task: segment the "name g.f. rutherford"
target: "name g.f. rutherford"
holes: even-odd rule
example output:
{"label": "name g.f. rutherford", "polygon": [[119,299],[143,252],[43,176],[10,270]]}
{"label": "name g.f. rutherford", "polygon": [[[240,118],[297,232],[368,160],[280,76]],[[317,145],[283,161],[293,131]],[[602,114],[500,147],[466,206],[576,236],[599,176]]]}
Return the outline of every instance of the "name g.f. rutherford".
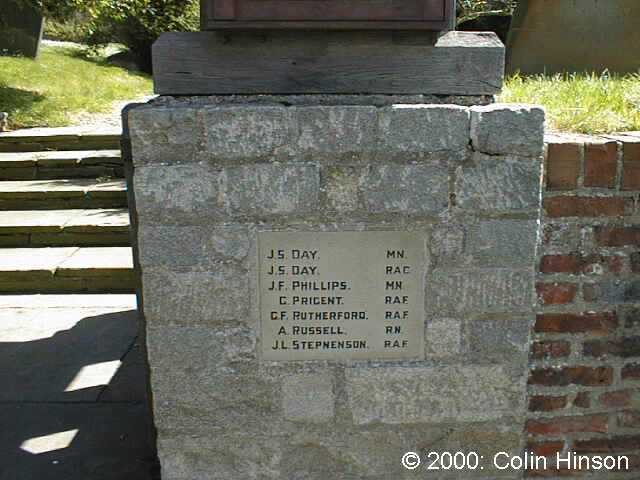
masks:
{"label": "name g.f. rutherford", "polygon": [[623,472],[629,469],[629,461],[627,456],[595,456],[579,455],[574,452],[558,452],[555,457],[555,463],[549,462],[548,458],[536,455],[530,452],[526,452],[521,456],[514,456],[505,452],[500,452],[493,456],[493,462],[496,469],[501,470],[545,470],[552,468],[571,470],[575,470],[596,471],[600,470],[619,471]]}

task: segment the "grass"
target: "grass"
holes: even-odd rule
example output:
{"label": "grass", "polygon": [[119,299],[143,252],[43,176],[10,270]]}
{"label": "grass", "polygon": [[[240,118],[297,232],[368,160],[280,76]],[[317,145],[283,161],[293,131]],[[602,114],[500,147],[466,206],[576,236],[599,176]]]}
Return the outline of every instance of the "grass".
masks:
{"label": "grass", "polygon": [[90,57],[82,50],[75,48],[67,48],[44,46],[37,61],[18,57],[0,57],[0,111],[8,112],[11,129],[31,127],[54,127],[70,125],[71,115],[83,112],[93,113],[108,112],[115,101],[133,99],[152,93],[151,79],[139,73],[131,73],[122,68],[108,65],[103,57],[97,56]]}
{"label": "grass", "polygon": [[589,74],[570,74],[550,76],[537,75],[528,77],[516,75],[507,80],[499,101],[507,103],[530,103],[542,105],[547,109],[548,129],[556,131],[593,134],[640,130],[640,74],[621,76],[608,75],[605,71],[603,75]]}
{"label": "grass", "polygon": [[[0,57],[0,111],[8,112],[11,128],[64,126],[69,124],[72,115],[83,112],[93,113],[108,112],[115,101],[133,99],[152,93],[152,85],[149,77],[107,64],[104,58],[96,55],[89,57],[84,50],[45,46],[37,61],[14,57]],[[530,103],[543,105],[547,110],[549,130],[592,134],[640,130],[640,74],[617,76],[601,74],[570,74],[550,76],[514,76],[507,79],[499,101],[509,103]]]}

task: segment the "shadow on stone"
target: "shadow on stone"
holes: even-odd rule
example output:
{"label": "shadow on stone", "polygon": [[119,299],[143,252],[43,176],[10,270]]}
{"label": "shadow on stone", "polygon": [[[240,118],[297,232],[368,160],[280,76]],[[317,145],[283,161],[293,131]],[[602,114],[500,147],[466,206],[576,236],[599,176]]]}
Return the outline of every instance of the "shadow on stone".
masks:
{"label": "shadow on stone", "polygon": [[[19,478],[117,480],[132,478],[146,480],[159,479],[153,425],[148,401],[146,356],[143,337],[137,333],[143,330],[136,310],[90,316],[74,315],[73,310],[49,308],[44,311],[15,310],[15,331],[7,330],[3,336],[13,341],[0,342],[0,363],[6,366],[0,373],[0,381],[4,387],[0,393],[0,465],[0,480],[11,480]],[[43,314],[51,322],[43,322]]]}

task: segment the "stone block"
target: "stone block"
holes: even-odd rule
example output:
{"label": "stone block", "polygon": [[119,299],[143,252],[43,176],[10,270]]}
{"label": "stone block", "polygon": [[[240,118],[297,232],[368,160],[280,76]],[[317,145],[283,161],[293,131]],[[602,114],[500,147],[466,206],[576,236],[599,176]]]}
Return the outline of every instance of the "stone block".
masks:
{"label": "stone block", "polygon": [[175,164],[196,162],[203,140],[201,117],[197,108],[181,107],[162,107],[142,106],[128,111],[129,130],[131,139],[133,163],[137,166],[149,164]]}
{"label": "stone block", "polygon": [[184,432],[199,434],[207,432],[264,433],[281,433],[281,383],[279,379],[260,370],[256,358],[256,339],[253,331],[243,327],[214,328],[181,326],[149,325],[147,338],[156,425],[161,436]]}
{"label": "stone block", "polygon": [[503,366],[492,366],[410,367],[355,367],[346,369],[346,386],[349,405],[356,425],[380,423],[387,424],[405,424],[451,422],[476,422],[494,420],[504,416],[516,416],[522,413],[521,382]]}
{"label": "stone block", "polygon": [[325,154],[329,155],[356,154],[373,151],[376,145],[378,116],[376,107],[370,106],[310,106],[310,107],[295,107],[296,122],[299,134],[297,145],[297,149],[300,154]]}
{"label": "stone block", "polygon": [[286,479],[322,480],[332,478],[370,478],[361,476],[364,468],[361,462],[349,458],[346,448],[341,452],[333,447],[332,438],[321,438],[305,443],[299,442],[284,449],[280,466],[281,478]]}
{"label": "stone block", "polygon": [[431,263],[434,267],[449,263],[458,263],[464,258],[465,248],[468,234],[467,229],[463,224],[455,223],[443,223],[435,227],[432,232],[428,245]]}
{"label": "stone block", "polygon": [[[220,327],[212,328],[204,326],[164,325],[149,324],[147,328],[147,334],[148,352],[153,364],[166,370],[166,374],[173,374],[179,370],[203,375],[214,374],[213,369],[226,373],[225,368],[235,364],[255,362],[256,358],[255,348],[256,340],[253,331],[245,327]],[[162,379],[155,379],[159,382],[163,381],[163,392],[183,392],[186,378],[172,386]]]}
{"label": "stone block", "polygon": [[456,196],[457,204],[465,210],[475,211],[479,210],[504,213],[522,210],[530,210],[539,208],[540,169],[541,163],[524,161],[520,158],[508,157],[492,157],[475,154],[471,164],[458,167],[456,173]]}
{"label": "stone block", "polygon": [[146,222],[169,224],[202,224],[225,215],[278,215],[296,212],[309,212],[318,207],[319,185],[319,168],[314,165],[297,165],[263,164],[251,166],[228,167],[222,170],[215,170],[210,164],[198,164],[167,166],[144,166],[136,169],[134,180],[137,210],[140,217],[147,217]]}
{"label": "stone block", "polygon": [[426,281],[428,310],[435,313],[446,312],[492,313],[505,312],[531,312],[534,304],[534,279],[533,270],[517,270],[493,268],[462,270],[438,269],[428,276]]}
{"label": "stone block", "polygon": [[162,437],[158,440],[158,452],[161,459],[163,480],[226,480],[238,478],[256,480],[281,480],[278,464],[281,459],[280,440],[246,433],[231,435],[181,435]]}
{"label": "stone block", "polygon": [[491,362],[512,361],[516,357],[527,358],[529,351],[529,334],[531,327],[532,319],[527,317],[510,317],[509,319],[499,320],[477,320],[468,322],[465,330],[466,348],[470,356],[477,361]]}
{"label": "stone block", "polygon": [[533,267],[535,258],[535,250],[537,235],[537,221],[505,220],[487,220],[481,222],[471,229],[468,248],[475,261],[484,266],[506,267],[511,266]]}
{"label": "stone block", "polygon": [[334,405],[333,380],[331,374],[299,374],[289,376],[284,379],[283,390],[283,407],[284,417],[288,420],[296,422],[328,422],[334,417]]}
{"label": "stone block", "polygon": [[[522,436],[521,432],[516,429],[511,429],[496,421],[481,423],[449,429],[438,437],[428,443],[428,451],[439,452],[476,452],[482,459],[480,463],[481,471],[469,469],[457,470],[453,468],[449,470],[439,470],[438,475],[434,478],[446,480],[472,479],[477,480],[522,479],[522,471],[514,470],[509,468],[505,470],[498,470],[494,464],[494,456],[499,452],[506,452],[511,456],[517,456],[522,454],[520,443]],[[418,470],[426,468],[425,458]],[[412,477],[407,476],[408,480]]]}
{"label": "stone block", "polygon": [[360,178],[362,173],[361,169],[357,167],[339,166],[334,167],[329,167],[324,170],[324,181],[328,207],[338,212],[346,212],[358,209],[359,205]]}
{"label": "stone block", "polygon": [[192,164],[188,165],[164,166],[148,166],[136,168],[134,176],[134,184],[136,199],[136,208],[138,215],[142,218],[141,222],[177,224],[188,222],[202,223],[213,216],[218,212],[216,205],[220,193],[218,173],[203,164]]}
{"label": "stone block", "polygon": [[[385,425],[362,429],[358,428],[337,433],[334,429],[325,431],[304,429],[293,432],[284,439],[282,460],[280,464],[281,479],[324,480],[328,479],[379,480],[395,479],[410,480],[429,465],[426,455],[428,451],[446,452],[468,451],[473,444],[472,450],[485,458],[482,478],[505,478],[502,473],[491,468],[491,459],[496,451],[507,451],[517,455],[519,451],[520,433],[503,428],[505,424],[493,422],[461,425],[416,424],[411,426],[401,425]],[[421,454],[422,465],[414,472],[406,470],[398,460],[409,450]],[[478,470],[458,470],[438,471],[438,479],[478,478]]]}
{"label": "stone block", "polygon": [[205,107],[203,111],[204,120],[206,153],[201,156],[217,160],[239,160],[249,158],[253,159],[275,157],[286,152],[293,142],[293,119],[290,110],[283,106],[261,106],[244,105],[240,106],[217,106]]}
{"label": "stone block", "polygon": [[499,104],[471,107],[471,139],[474,150],[492,155],[518,155],[536,157],[542,155],[544,144],[544,133],[545,113],[542,107],[530,105]]}
{"label": "stone block", "polygon": [[454,105],[396,105],[380,109],[380,132],[379,136],[382,150],[396,152],[421,153],[464,150],[468,147],[469,142],[470,120],[468,108]]}
{"label": "stone block", "polygon": [[200,226],[149,226],[144,223],[139,226],[138,236],[139,240],[139,253],[140,263],[143,269],[147,267],[190,268],[200,270],[205,270],[225,261],[231,261],[240,262],[246,259],[250,246],[248,228],[240,226],[222,226],[218,227]]}
{"label": "stone block", "polygon": [[446,169],[434,166],[420,165],[382,165],[380,166],[371,166],[361,179],[360,185],[362,190],[366,207],[371,213],[393,213],[438,215],[447,210],[449,199],[449,175]]}
{"label": "stone block", "polygon": [[320,185],[320,176],[319,169],[316,165],[306,164],[302,165],[260,164],[261,165],[244,166],[224,169],[220,175],[220,181],[221,203],[224,210],[228,215],[274,215],[310,213],[318,208]]}
{"label": "stone block", "polygon": [[189,325],[220,325],[226,323],[252,323],[249,314],[249,291],[247,273],[243,268],[227,264],[217,266],[214,271],[176,271],[160,268],[145,268],[142,273],[143,295],[145,306],[145,315],[149,323]]}
{"label": "stone block", "polygon": [[449,318],[435,318],[427,324],[425,337],[427,358],[437,359],[454,357],[460,354],[462,347],[462,323],[459,319]]}

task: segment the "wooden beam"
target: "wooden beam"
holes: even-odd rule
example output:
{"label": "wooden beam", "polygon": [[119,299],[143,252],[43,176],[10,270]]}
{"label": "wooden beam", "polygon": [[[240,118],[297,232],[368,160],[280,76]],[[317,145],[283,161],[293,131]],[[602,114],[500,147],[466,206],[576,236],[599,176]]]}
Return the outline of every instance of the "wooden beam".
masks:
{"label": "wooden beam", "polygon": [[433,35],[427,32],[327,32],[274,31],[270,32],[220,32],[164,33],[155,44],[153,50],[155,92],[162,95],[265,94],[423,94],[450,95],[493,95],[502,88],[504,66],[504,47],[495,34],[480,32],[449,32],[441,36],[434,45]]}

